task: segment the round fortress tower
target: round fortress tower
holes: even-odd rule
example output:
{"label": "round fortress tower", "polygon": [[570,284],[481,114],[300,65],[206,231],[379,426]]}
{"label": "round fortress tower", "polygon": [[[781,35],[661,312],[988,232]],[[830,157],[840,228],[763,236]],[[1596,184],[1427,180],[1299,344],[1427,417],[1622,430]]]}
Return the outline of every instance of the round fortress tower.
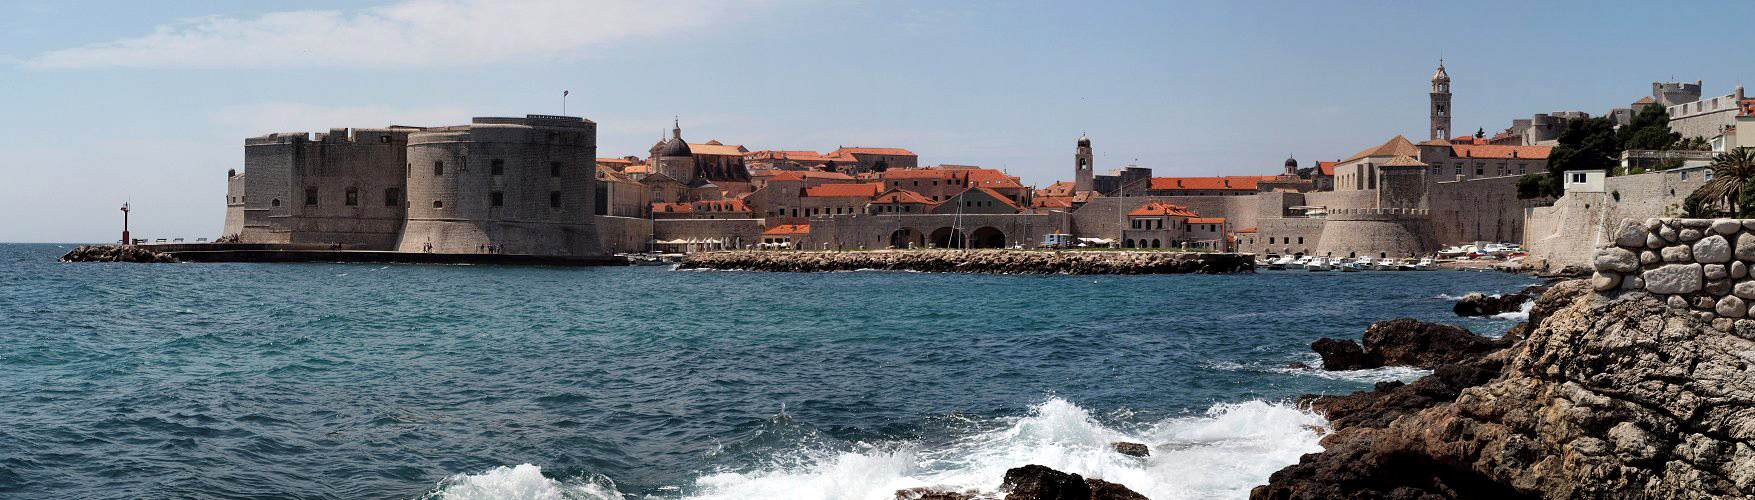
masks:
{"label": "round fortress tower", "polygon": [[403,252],[476,253],[491,245],[508,254],[555,255],[584,255],[596,252],[599,247],[594,223],[595,123],[578,117],[531,115],[524,118],[476,118],[468,125],[434,128],[410,134],[407,149],[407,222],[397,248]]}
{"label": "round fortress tower", "polygon": [[1424,209],[1395,209],[1365,208],[1361,209],[1337,209],[1329,212],[1319,237],[1315,255],[1335,257],[1418,257],[1439,250],[1429,217]]}

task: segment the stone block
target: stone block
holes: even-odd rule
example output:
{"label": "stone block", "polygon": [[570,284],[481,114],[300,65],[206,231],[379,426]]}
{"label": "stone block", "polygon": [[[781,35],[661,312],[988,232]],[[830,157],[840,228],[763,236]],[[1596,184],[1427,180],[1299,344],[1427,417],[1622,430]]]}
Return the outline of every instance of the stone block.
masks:
{"label": "stone block", "polygon": [[1686,309],[1690,307],[1688,300],[1680,295],[1670,295],[1666,300],[1667,304],[1674,309]]}
{"label": "stone block", "polygon": [[1718,235],[1714,235],[1696,241],[1692,248],[1693,260],[1703,263],[1721,263],[1730,262],[1732,255],[1731,246],[1724,236]]}
{"label": "stone block", "polygon": [[1655,233],[1648,233],[1646,237],[1646,247],[1650,249],[1661,249],[1669,244]]}
{"label": "stone block", "polygon": [[1745,300],[1733,295],[1721,297],[1715,304],[1715,312],[1722,318],[1740,318],[1744,316],[1747,310],[1747,306]]}
{"label": "stone block", "polygon": [[1679,227],[1677,228],[1697,228],[1702,229],[1709,228],[1714,220],[1708,219],[1677,219],[1676,222]]}
{"label": "stone block", "polygon": [[1705,264],[1703,267],[1703,272],[1707,280],[1714,280],[1723,279],[1729,277],[1729,272],[1727,266],[1720,264]]}
{"label": "stone block", "polygon": [[1729,273],[1731,278],[1740,279],[1748,276],[1748,265],[1741,261],[1732,261],[1729,266]]}
{"label": "stone block", "polygon": [[1717,279],[1715,280],[1707,280],[1703,288],[1706,293],[1715,296],[1724,296],[1732,293],[1734,283],[1728,279]]}
{"label": "stone block", "polygon": [[1716,306],[1716,301],[1713,297],[1705,296],[1698,296],[1693,299],[1693,304],[1694,308],[1702,310],[1713,310]]}
{"label": "stone block", "polygon": [[1593,277],[1591,281],[1594,291],[1603,292],[1613,290],[1621,285],[1622,277],[1620,274],[1613,271],[1609,271],[1599,270]]}
{"label": "stone block", "polygon": [[1755,219],[1743,219],[1742,223],[1745,229],[1749,231],[1755,231]]}
{"label": "stone block", "polygon": [[1637,271],[1640,265],[1638,258],[1632,251],[1620,248],[1599,249],[1594,262],[1595,269],[1623,273]]}
{"label": "stone block", "polygon": [[1650,270],[1644,271],[1642,277],[1646,284],[1646,288],[1653,293],[1664,294],[1676,294],[1693,293],[1698,291],[1704,286],[1704,277],[1701,264],[1696,263],[1688,264],[1669,264]]}
{"label": "stone block", "polygon": [[1662,239],[1668,243],[1674,243],[1679,241],[1679,231],[1672,227],[1666,226],[1658,230],[1657,235]]}
{"label": "stone block", "polygon": [[1755,300],[1755,281],[1750,281],[1746,280],[1735,284],[1733,290],[1733,294],[1742,298],[1747,299]]}
{"label": "stone block", "polygon": [[1732,331],[1736,320],[1729,318],[1721,318],[1723,317],[1712,320],[1712,327],[1716,330],[1727,333]]}
{"label": "stone block", "polygon": [[1649,231],[1657,231],[1660,227],[1664,226],[1663,220],[1658,218],[1649,218],[1644,221],[1644,227]]}
{"label": "stone block", "polygon": [[1738,260],[1755,261],[1755,233],[1742,233],[1737,236],[1736,241],[1734,255]]}
{"label": "stone block", "polygon": [[1679,231],[1679,238],[1681,242],[1691,242],[1699,240],[1704,236],[1704,232],[1702,230],[1691,228],[1685,228]]}
{"label": "stone block", "polygon": [[1640,251],[1640,264],[1654,264],[1661,261],[1661,256],[1656,252],[1649,250]]}
{"label": "stone block", "polygon": [[1631,219],[1623,219],[1621,225],[1617,231],[1615,243],[1618,246],[1630,248],[1638,248],[1644,245],[1646,235],[1652,231],[1649,228],[1656,219],[1648,219],[1648,223],[1644,225],[1638,223]]}
{"label": "stone block", "polygon": [[1661,254],[1665,262],[1689,262],[1694,261],[1693,255],[1691,247],[1684,245],[1678,245],[1662,248]]}
{"label": "stone block", "polygon": [[1733,219],[1717,219],[1712,222],[1711,229],[1714,233],[1721,235],[1730,235],[1742,230],[1742,224],[1739,220]]}
{"label": "stone block", "polygon": [[1621,287],[1624,290],[1640,290],[1644,289],[1644,280],[1637,274],[1630,275],[1623,275]]}

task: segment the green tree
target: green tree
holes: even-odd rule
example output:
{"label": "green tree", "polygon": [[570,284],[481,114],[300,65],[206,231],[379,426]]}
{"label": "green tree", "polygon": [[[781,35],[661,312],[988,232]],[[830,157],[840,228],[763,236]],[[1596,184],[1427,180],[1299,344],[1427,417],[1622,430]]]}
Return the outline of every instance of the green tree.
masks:
{"label": "green tree", "polygon": [[1711,147],[1708,141],[1703,137],[1696,136],[1683,139],[1674,144],[1671,149],[1675,150],[1690,151],[1710,151]]}
{"label": "green tree", "polygon": [[1478,138],[1482,138],[1485,136],[1484,129],[1485,128],[1479,128],[1474,136],[1474,137]]}
{"label": "green tree", "polygon": [[1548,178],[1554,197],[1563,194],[1560,180],[1566,170],[1610,169],[1614,167],[1622,149],[1613,124],[1607,117],[1569,119],[1558,139],[1558,144],[1551,150],[1547,162]]}
{"label": "green tree", "polygon": [[1519,178],[1516,185],[1517,191],[1517,197],[1521,199],[1536,198],[1555,195],[1556,190],[1552,182],[1554,178],[1547,174],[1538,172],[1525,174]]}
{"label": "green tree", "polygon": [[1690,197],[1698,197],[1701,206],[1727,206],[1734,217],[1742,214],[1742,202],[1751,181],[1755,181],[1755,148],[1747,147],[1740,147],[1715,156],[1712,164],[1713,178],[1695,191]]}

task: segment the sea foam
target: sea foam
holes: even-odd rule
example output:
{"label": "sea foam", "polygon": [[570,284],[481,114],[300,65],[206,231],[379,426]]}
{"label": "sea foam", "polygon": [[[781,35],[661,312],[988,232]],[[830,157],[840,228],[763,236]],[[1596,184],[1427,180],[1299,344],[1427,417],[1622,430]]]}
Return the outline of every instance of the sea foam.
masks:
{"label": "sea foam", "polygon": [[[1287,405],[1257,401],[1215,405],[1200,415],[1170,418],[1127,430],[1102,425],[1086,410],[1061,398],[1051,398],[1033,407],[1029,415],[1004,419],[988,430],[971,433],[928,450],[914,443],[863,444],[853,451],[792,450],[800,456],[776,460],[772,466],[746,471],[724,471],[701,476],[679,489],[683,499],[728,500],[768,498],[805,498],[835,500],[891,499],[899,489],[928,486],[950,490],[994,492],[1008,469],[1033,463],[1089,477],[1118,482],[1153,499],[1244,497],[1253,486],[1265,483],[1272,472],[1296,462],[1302,454],[1321,450],[1318,440],[1327,423],[1319,416]],[[529,464],[452,477],[430,496],[437,498],[623,498],[614,489],[601,489],[608,481],[572,483],[543,477],[537,467]],[[1139,458],[1118,454],[1110,446],[1115,441],[1145,442],[1151,449],[1150,457]]]}

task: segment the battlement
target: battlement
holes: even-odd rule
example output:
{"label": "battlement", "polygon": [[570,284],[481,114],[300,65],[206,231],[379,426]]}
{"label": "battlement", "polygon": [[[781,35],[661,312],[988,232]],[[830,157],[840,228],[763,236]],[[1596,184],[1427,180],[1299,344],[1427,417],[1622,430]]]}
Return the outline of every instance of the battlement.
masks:
{"label": "battlement", "polygon": [[474,117],[470,123],[477,124],[519,125],[532,126],[589,127],[596,125],[593,121],[580,117],[553,115],[544,115],[532,114],[522,118],[514,117]]}
{"label": "battlement", "polygon": [[409,133],[422,130],[422,128],[412,127],[393,126],[389,128],[333,128],[325,133],[293,132],[278,132],[246,139],[246,146],[305,143],[312,142],[331,144],[404,144]]}
{"label": "battlement", "polygon": [[1662,92],[1692,92],[1697,93],[1701,91],[1703,81],[1698,80],[1694,83],[1678,82],[1652,82],[1652,88],[1654,94]]}
{"label": "battlement", "polygon": [[1367,220],[1385,221],[1390,220],[1419,220],[1429,218],[1430,213],[1428,209],[1396,208],[1332,208],[1327,210],[1327,219],[1332,220],[1354,220],[1358,221]]}

